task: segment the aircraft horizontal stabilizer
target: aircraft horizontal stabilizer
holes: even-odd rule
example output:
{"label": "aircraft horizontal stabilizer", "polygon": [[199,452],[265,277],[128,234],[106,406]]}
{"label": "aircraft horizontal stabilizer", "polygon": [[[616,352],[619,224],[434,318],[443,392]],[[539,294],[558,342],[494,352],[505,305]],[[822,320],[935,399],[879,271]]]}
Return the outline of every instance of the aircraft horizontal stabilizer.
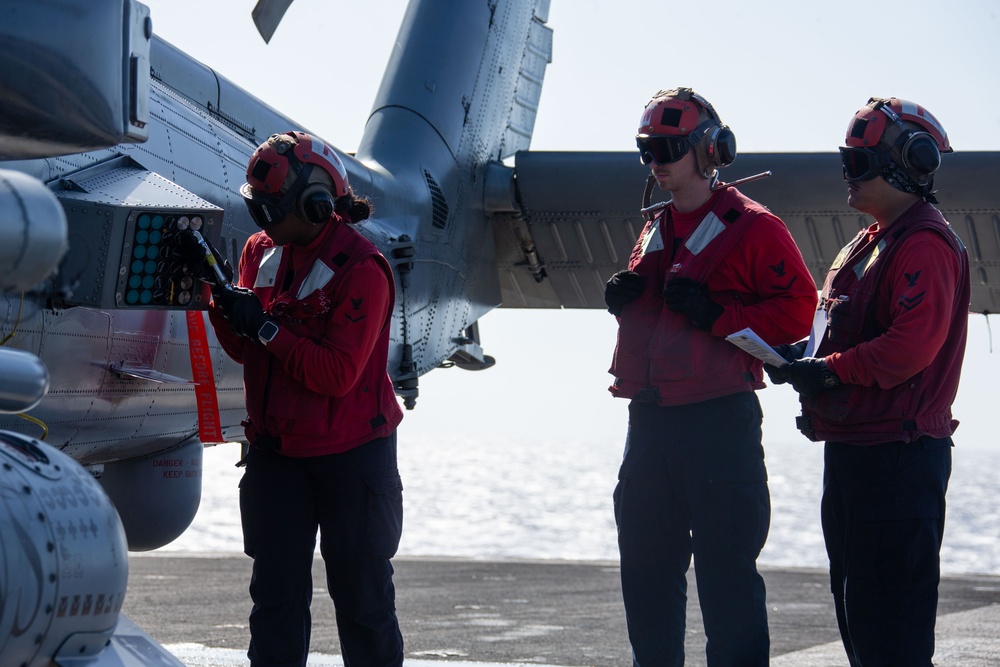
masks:
{"label": "aircraft horizontal stabilizer", "polygon": [[[624,267],[645,222],[641,214],[643,186],[649,171],[632,152],[519,152],[515,159],[517,195],[523,209],[520,214],[493,216],[503,306],[523,308],[605,308],[603,293],[606,280]],[[834,153],[741,154],[732,166],[720,171],[722,181],[732,181],[770,170],[774,175],[739,188],[783,219],[794,237],[817,284],[821,286],[836,253],[873,220],[849,207],[838,154]],[[994,226],[1000,217],[1000,194],[990,180],[1000,167],[1000,152],[966,152],[947,155],[934,181],[940,208],[969,249],[974,288],[969,312],[997,312],[1000,307],[1000,242]],[[666,193],[655,190],[654,197],[665,198]]]}

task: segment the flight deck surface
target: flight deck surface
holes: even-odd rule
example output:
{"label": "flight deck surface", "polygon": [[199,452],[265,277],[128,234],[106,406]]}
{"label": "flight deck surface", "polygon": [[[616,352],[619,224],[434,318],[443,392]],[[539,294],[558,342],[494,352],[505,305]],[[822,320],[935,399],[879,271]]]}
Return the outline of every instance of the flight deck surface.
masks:
{"label": "flight deck surface", "polygon": [[[618,563],[536,560],[484,560],[406,557],[394,560],[398,613],[405,643],[406,664],[498,665],[521,664],[566,666],[629,667],[631,660],[620,593]],[[245,664],[251,560],[240,555],[132,554],[129,585],[123,612],[190,667],[225,667]],[[840,643],[826,571],[814,569],[761,568],[767,587],[772,666],[846,667],[848,663]],[[1000,664],[1000,577],[985,575],[944,576],[940,588],[935,664],[939,667],[982,667]],[[311,666],[341,665],[332,604],[326,593],[322,559],[315,560]],[[690,573],[686,665],[705,666],[703,633],[694,580]]]}

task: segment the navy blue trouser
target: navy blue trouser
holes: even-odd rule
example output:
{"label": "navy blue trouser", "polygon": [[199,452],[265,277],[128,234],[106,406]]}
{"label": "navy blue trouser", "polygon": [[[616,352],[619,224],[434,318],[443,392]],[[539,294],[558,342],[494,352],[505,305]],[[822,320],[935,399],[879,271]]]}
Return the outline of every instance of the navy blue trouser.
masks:
{"label": "navy blue trouser", "polygon": [[830,442],[826,444],[822,504],[822,523],[830,565],[831,584],[841,636],[852,667],[931,667],[940,573],[939,556],[945,521],[945,496],[951,471],[951,439],[923,438],[911,443],[896,442],[872,446],[861,446]]}
{"label": "navy blue trouser", "polygon": [[395,611],[395,595],[390,558],[395,554],[402,531],[402,487],[396,461],[396,433],[340,454],[306,458],[292,458],[261,450],[251,450],[239,488],[245,552],[255,560],[249,589],[253,604],[249,619],[251,638],[248,654],[253,667],[306,667],[311,627],[312,566],[317,530],[321,534],[320,549],[325,563],[328,589],[334,603],[343,660],[346,667],[397,667],[403,663],[403,643]]}
{"label": "navy blue trouser", "polygon": [[765,542],[770,523],[770,504],[761,438],[762,413],[755,393],[746,392],[689,405],[666,407],[634,401],[629,406],[629,431],[614,499],[621,563],[622,592],[635,667],[683,666],[687,585],[686,574],[693,555],[698,593],[707,639],[706,652],[708,664],[714,667],[768,665],[769,646],[764,583],[756,568],[756,560]]}

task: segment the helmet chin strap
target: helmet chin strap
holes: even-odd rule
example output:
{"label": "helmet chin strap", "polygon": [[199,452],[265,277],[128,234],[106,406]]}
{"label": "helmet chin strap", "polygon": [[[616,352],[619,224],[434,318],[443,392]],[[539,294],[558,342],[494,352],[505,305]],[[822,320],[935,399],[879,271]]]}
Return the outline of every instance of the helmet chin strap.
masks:
{"label": "helmet chin strap", "polygon": [[650,173],[647,178],[642,198],[641,207],[641,211],[645,212],[650,207],[651,195],[655,185],[656,180],[652,173]]}

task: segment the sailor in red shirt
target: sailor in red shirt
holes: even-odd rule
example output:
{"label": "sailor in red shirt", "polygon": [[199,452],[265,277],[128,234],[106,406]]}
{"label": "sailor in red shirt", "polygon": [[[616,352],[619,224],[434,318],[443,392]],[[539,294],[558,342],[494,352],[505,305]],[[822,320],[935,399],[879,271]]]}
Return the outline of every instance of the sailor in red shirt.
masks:
{"label": "sailor in red shirt", "polygon": [[764,584],[755,564],[768,533],[770,510],[761,431],[762,412],[754,390],[764,387],[761,362],[725,340],[726,336],[749,326],[772,345],[791,342],[807,334],[818,299],[814,283],[784,223],[764,207],[717,180],[717,170],[735,159],[735,139],[707,101],[686,87],[658,93],[645,109],[637,138],[641,158],[660,188],[670,192],[673,202],[646,224],[625,270],[614,275],[606,287],[605,301],[619,320],[618,341],[611,370],[616,379],[610,389],[614,396],[630,399],[628,436],[614,499],[620,547],[622,588],[634,665],[681,665],[684,661],[686,575],[693,555],[710,665],[768,665],[769,645]]}
{"label": "sailor in red shirt", "polygon": [[934,204],[933,177],[950,146],[945,131],[927,110],[907,100],[874,98],[851,119],[842,155],[849,205],[876,220],[839,253],[825,280],[820,307],[827,325],[816,330],[816,356],[803,358],[804,343],[778,349],[792,364],[766,370],[774,383],[790,382],[800,395],[803,410],[797,425],[811,440],[826,441],[822,522],[830,562],[831,582],[841,635],[852,666],[908,665],[930,667],[933,654],[940,552],[945,518],[945,494],[951,469],[951,436],[958,424],[950,411],[957,392],[966,341],[970,287],[968,256],[963,244]]}
{"label": "sailor in red shirt", "polygon": [[370,204],[352,194],[341,158],[318,138],[299,132],[272,135],[251,157],[241,193],[260,231],[248,240],[239,260],[239,288],[214,288],[210,317],[225,351],[243,366],[248,419],[243,426],[250,446],[239,490],[245,551],[254,561],[250,592],[254,604],[249,619],[251,638],[248,653],[252,667],[306,665],[311,627],[312,563],[318,530],[345,663],[386,667],[401,665],[404,647],[395,612],[391,563],[402,532],[402,488],[396,462],[396,428],[403,417],[386,370],[394,285],[391,269],[376,247],[350,225],[370,216]]}

